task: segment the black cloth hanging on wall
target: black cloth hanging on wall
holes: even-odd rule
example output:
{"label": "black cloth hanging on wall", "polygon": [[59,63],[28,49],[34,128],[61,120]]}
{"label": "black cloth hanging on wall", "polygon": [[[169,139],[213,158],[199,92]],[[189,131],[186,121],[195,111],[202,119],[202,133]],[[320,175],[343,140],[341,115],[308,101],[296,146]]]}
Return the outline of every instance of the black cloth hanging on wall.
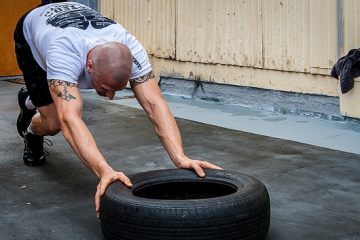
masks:
{"label": "black cloth hanging on wall", "polygon": [[331,76],[340,80],[341,92],[344,94],[351,90],[353,88],[354,84],[354,78],[359,77],[360,75],[360,48],[358,49],[351,49],[346,56],[341,57],[338,61],[334,66],[331,72]]}

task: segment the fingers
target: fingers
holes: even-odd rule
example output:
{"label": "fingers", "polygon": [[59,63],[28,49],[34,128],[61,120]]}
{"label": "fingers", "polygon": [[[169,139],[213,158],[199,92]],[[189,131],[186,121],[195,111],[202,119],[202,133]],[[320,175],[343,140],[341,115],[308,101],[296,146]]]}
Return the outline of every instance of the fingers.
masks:
{"label": "fingers", "polygon": [[196,173],[199,177],[204,177],[205,175],[205,173],[203,169],[198,164],[194,162],[192,167]]}
{"label": "fingers", "polygon": [[221,170],[223,169],[215,165],[205,161],[195,160],[191,160],[190,166],[189,168],[193,169],[199,177],[204,177],[205,175],[205,173],[203,169],[212,169]]}
{"label": "fingers", "polygon": [[133,186],[130,180],[125,174],[121,172],[116,172],[114,171],[102,177],[98,185],[97,186],[97,190],[95,196],[95,200],[96,214],[97,218],[99,218],[100,206],[101,198],[104,194],[108,186],[109,185],[114,182],[116,181],[120,181],[121,182],[126,186],[130,188]]}
{"label": "fingers", "polygon": [[209,169],[224,170],[220,167],[205,161],[202,161],[201,163],[201,167],[204,168]]}
{"label": "fingers", "polygon": [[100,201],[101,197],[100,192],[100,184],[97,185],[97,190],[95,195],[95,199],[96,213],[96,217],[99,218],[100,206]]}
{"label": "fingers", "polygon": [[127,187],[131,188],[133,185],[128,177],[124,175],[124,179],[122,180],[121,180]]}

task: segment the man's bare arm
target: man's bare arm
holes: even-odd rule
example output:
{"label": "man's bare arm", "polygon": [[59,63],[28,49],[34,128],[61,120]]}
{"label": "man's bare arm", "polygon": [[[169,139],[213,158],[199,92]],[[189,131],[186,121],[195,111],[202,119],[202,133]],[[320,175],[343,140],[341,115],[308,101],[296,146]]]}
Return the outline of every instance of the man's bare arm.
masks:
{"label": "man's bare arm", "polygon": [[132,88],[137,99],[148,115],[153,124],[154,128],[162,143],[176,167],[181,168],[194,169],[199,176],[205,176],[203,168],[220,169],[222,168],[205,161],[195,160],[189,158],[184,154],[181,136],[175,120],[169,108],[167,103],[162,96],[160,89],[155,79],[153,78],[140,84],[132,85]]}
{"label": "man's bare arm", "polygon": [[65,138],[70,144],[73,149],[84,163],[90,169],[99,177],[101,176],[101,172],[107,167],[106,161],[99,151],[93,138],[90,132],[82,119],[82,101],[78,87],[76,84],[58,80],[50,80],[49,85],[50,91],[54,101],[59,119],[61,129]]}
{"label": "man's bare arm", "polygon": [[82,161],[100,180],[97,189],[95,200],[97,214],[99,213],[100,199],[107,187],[110,183],[119,180],[131,188],[131,182],[123,173],[114,171],[108,164],[103,156],[100,152],[92,135],[82,119],[82,101],[78,85],[59,80],[50,80],[49,85],[50,91],[55,104],[62,132],[65,138]]}

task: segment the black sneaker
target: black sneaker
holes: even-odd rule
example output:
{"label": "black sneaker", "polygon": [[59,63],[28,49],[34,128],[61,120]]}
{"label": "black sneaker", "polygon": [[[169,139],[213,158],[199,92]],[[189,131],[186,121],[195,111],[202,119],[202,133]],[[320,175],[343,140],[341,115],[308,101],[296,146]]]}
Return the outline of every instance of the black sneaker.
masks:
{"label": "black sneaker", "polygon": [[24,135],[27,129],[31,122],[32,117],[36,114],[36,109],[30,110],[26,108],[25,103],[28,94],[26,86],[23,86],[18,93],[18,102],[20,109],[20,113],[17,120],[17,130],[20,136],[24,138]]}
{"label": "black sneaker", "polygon": [[31,133],[25,132],[24,135],[24,140],[25,146],[23,158],[24,164],[30,166],[40,166],[45,164],[46,163],[46,159],[45,155],[47,155],[46,151],[44,151],[43,147],[43,143],[44,139],[42,136],[38,136]]}

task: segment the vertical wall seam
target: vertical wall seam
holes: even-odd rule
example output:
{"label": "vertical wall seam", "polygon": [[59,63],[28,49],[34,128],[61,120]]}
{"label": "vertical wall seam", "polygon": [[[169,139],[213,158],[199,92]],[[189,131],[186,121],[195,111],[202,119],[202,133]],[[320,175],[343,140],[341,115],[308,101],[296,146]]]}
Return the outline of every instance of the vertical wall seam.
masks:
{"label": "vertical wall seam", "polygon": [[[112,0],[112,6],[111,4],[112,8],[112,19],[115,20],[115,2],[114,1],[116,0]],[[102,1],[104,0],[99,0]]]}
{"label": "vertical wall seam", "polygon": [[178,60],[177,51],[177,43],[178,27],[178,0],[174,0],[175,2],[175,12],[174,17],[175,15],[174,31],[175,38],[174,39],[174,50],[173,54],[174,54],[172,59]]}
{"label": "vertical wall seam", "polygon": [[265,11],[264,12],[263,5],[263,0],[258,1],[260,2],[260,14],[261,22],[261,26],[262,36],[261,34],[262,40],[262,68],[265,69],[265,21],[263,15]]}
{"label": "vertical wall seam", "polygon": [[342,54],[343,44],[343,10],[342,6],[343,4],[343,0],[337,0],[337,40],[338,44],[337,45],[338,47],[337,52],[338,58],[340,58]]}

